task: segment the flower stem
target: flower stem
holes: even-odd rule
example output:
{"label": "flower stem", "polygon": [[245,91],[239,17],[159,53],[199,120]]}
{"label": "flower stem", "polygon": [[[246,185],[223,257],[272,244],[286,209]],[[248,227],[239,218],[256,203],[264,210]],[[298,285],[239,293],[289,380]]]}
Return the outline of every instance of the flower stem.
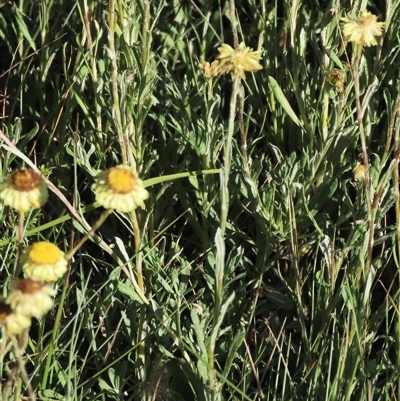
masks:
{"label": "flower stem", "polygon": [[229,7],[230,11],[230,18],[232,31],[233,37],[233,42],[234,48],[237,48],[239,45],[237,29],[236,12],[235,2],[234,0],[230,0]]}
{"label": "flower stem", "polygon": [[223,180],[221,192],[221,204],[220,227],[222,236],[224,236],[226,228],[227,216],[229,205],[229,195],[228,184],[231,166],[232,152],[232,143],[234,132],[234,125],[235,121],[237,100],[240,84],[240,77],[236,77],[233,83],[232,92],[230,102],[230,110],[227,136],[225,141],[224,150]]}
{"label": "flower stem", "polygon": [[[17,251],[18,258],[18,260],[20,256],[22,251],[23,243],[24,221],[25,213],[20,211],[19,216],[17,231],[18,253]],[[21,271],[20,262],[19,264],[17,259],[16,269],[15,267],[14,275],[14,279],[17,279]]]}
{"label": "flower stem", "polygon": [[369,164],[365,133],[363,123],[363,114],[360,100],[359,73],[360,63],[363,47],[364,46],[358,45],[356,47],[356,53],[353,70],[353,75],[355,94],[355,98],[357,117],[357,121],[359,126],[359,130],[362,150],[365,177],[364,181],[365,185],[369,230],[368,237],[368,245],[367,256],[363,270],[365,279],[368,277],[369,272],[372,260],[372,253],[374,238],[374,217],[372,208],[370,179],[369,170]]}
{"label": "flower stem", "polygon": [[[132,212],[132,224],[134,233],[135,247],[136,268],[137,280],[138,285],[143,294],[144,292],[145,294],[144,283],[142,261],[142,253],[141,249],[142,241],[141,232],[138,221],[137,217],[136,212]],[[146,335],[145,329],[146,319],[146,311],[145,306],[143,303],[140,307],[138,338],[138,356],[141,360],[143,364],[142,367],[139,367],[139,371],[141,376],[141,380],[145,381],[146,377],[145,363],[146,359],[145,354],[145,344],[144,339]]]}
{"label": "flower stem", "polygon": [[209,384],[212,389],[215,389],[214,353],[215,349],[217,335],[214,331],[219,329],[218,321],[220,314],[223,296],[224,282],[225,247],[224,238],[226,229],[227,217],[229,206],[229,188],[228,186],[231,167],[232,151],[232,144],[234,132],[234,125],[235,121],[237,100],[241,79],[239,76],[234,78],[230,103],[230,110],[228,126],[228,130],[224,146],[224,165],[221,174],[221,203],[220,226],[216,236],[217,250],[217,261],[215,275],[215,301],[213,318],[213,332],[210,337],[210,343],[208,351],[209,377]]}
{"label": "flower stem", "polygon": [[[397,246],[397,252],[399,255],[400,249],[400,192],[399,187],[400,183],[398,166],[400,158],[400,129],[398,126],[395,130],[394,147],[394,158],[396,161],[395,167],[393,170],[393,183],[395,203],[396,220]],[[396,322],[395,326],[396,334],[397,335],[393,337],[396,339],[396,348],[397,350],[396,361],[395,363],[398,370],[400,366],[400,313],[397,307],[396,309]],[[400,118],[400,94],[399,94],[392,112],[392,117],[393,123],[392,127],[395,127],[395,123],[398,118]],[[397,380],[399,386],[400,382],[400,379]],[[397,294],[397,303],[399,298]],[[397,391],[400,392],[400,386]],[[399,283],[399,278],[397,280]]]}
{"label": "flower stem", "polygon": [[101,215],[99,218],[91,228],[80,240],[64,257],[68,260],[72,258],[72,257],[81,247],[98,229],[112,212],[114,210],[110,209],[106,209]]}
{"label": "flower stem", "polygon": [[112,86],[113,108],[113,115],[114,115],[116,124],[118,139],[121,149],[121,159],[123,164],[127,164],[127,146],[124,135],[121,115],[120,108],[118,89],[118,76],[117,55],[115,47],[114,37],[115,33],[115,0],[110,0],[109,7],[109,28],[108,39],[109,55],[111,59],[111,82]]}
{"label": "flower stem", "polygon": [[25,363],[22,356],[22,351],[16,339],[13,336],[12,340],[14,353],[17,359],[18,363],[18,367],[20,371],[23,381],[26,386],[30,401],[36,401],[36,399],[29,377],[25,368]]}

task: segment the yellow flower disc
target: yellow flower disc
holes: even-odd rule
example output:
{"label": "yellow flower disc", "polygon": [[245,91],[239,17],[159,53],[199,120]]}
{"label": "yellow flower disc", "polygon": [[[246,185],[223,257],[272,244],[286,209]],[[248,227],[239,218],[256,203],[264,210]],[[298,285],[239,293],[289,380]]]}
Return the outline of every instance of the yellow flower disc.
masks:
{"label": "yellow flower disc", "polygon": [[29,252],[28,257],[30,262],[38,265],[49,264],[54,264],[60,259],[61,253],[60,249],[55,245],[51,243],[43,242],[39,242],[32,245]]}
{"label": "yellow flower disc", "polygon": [[27,248],[23,253],[21,259],[22,268],[26,276],[32,279],[50,282],[54,282],[63,276],[67,270],[68,262],[64,257],[64,253],[54,244],[46,242],[38,242]]}
{"label": "yellow flower disc", "polygon": [[144,188],[142,180],[140,180],[136,172],[130,167],[125,165],[121,165],[99,173],[93,186],[97,201],[106,209],[112,209],[121,212],[132,212],[138,207],[144,207],[144,201],[148,198],[149,194],[147,190]]}
{"label": "yellow flower disc", "polygon": [[126,194],[134,190],[137,183],[137,178],[132,171],[124,169],[114,168],[109,171],[107,176],[107,180],[110,190],[116,193],[122,194]]}

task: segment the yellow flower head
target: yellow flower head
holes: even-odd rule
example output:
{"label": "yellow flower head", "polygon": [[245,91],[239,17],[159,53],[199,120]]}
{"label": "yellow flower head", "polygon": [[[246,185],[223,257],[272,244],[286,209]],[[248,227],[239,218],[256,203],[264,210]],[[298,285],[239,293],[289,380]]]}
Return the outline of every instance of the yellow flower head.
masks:
{"label": "yellow flower head", "polygon": [[330,71],[330,79],[332,84],[340,94],[344,91],[344,86],[346,82],[346,80],[345,71],[341,69],[335,68],[331,70]]}
{"label": "yellow flower head", "polygon": [[198,64],[199,70],[200,68],[203,72],[204,76],[208,79],[212,78],[218,75],[220,71],[219,70],[219,62],[218,60],[214,60],[211,64],[208,62],[202,61]]}
{"label": "yellow flower head", "polygon": [[26,212],[30,210],[39,208],[47,202],[48,196],[47,186],[40,176],[32,170],[28,169],[14,170],[0,185],[0,197],[6,205],[8,205],[21,212]]}
{"label": "yellow flower head", "polygon": [[50,282],[54,282],[63,276],[67,269],[68,262],[64,257],[64,253],[54,244],[46,242],[38,242],[27,248],[22,254],[21,259],[22,268],[26,276],[32,279]]}
{"label": "yellow flower head", "polygon": [[223,44],[218,49],[219,53],[217,57],[219,61],[219,69],[220,73],[227,73],[232,72],[234,78],[239,77],[245,80],[245,72],[255,72],[261,70],[263,66],[258,62],[261,58],[261,51],[251,51],[250,47],[246,47],[242,42],[236,50],[227,44]]}
{"label": "yellow flower head", "polygon": [[17,280],[15,288],[7,297],[6,302],[10,305],[13,312],[19,315],[23,315],[29,317],[34,317],[39,318],[50,310],[53,304],[53,301],[51,297],[55,295],[55,290],[39,281],[33,280],[28,278]]}
{"label": "yellow flower head", "polygon": [[0,301],[0,325],[4,326],[6,336],[20,335],[24,330],[29,328],[31,324],[31,319],[28,317],[20,314],[14,313],[10,305],[4,302],[5,301]]}
{"label": "yellow flower head", "polygon": [[344,40],[353,42],[357,45],[366,46],[368,47],[377,45],[376,37],[382,36],[382,31],[384,26],[384,22],[377,22],[377,17],[369,12],[367,11],[363,11],[356,21],[349,18],[344,18],[341,20],[345,22],[343,29]]}
{"label": "yellow flower head", "polygon": [[96,181],[93,185],[93,189],[95,193],[97,201],[106,209],[112,209],[121,212],[132,212],[139,206],[144,208],[144,202],[149,196],[148,191],[144,188],[142,180],[139,179],[135,170],[128,166],[124,165],[120,165],[108,170],[100,172],[97,177]]}
{"label": "yellow flower head", "polygon": [[365,178],[365,169],[363,164],[358,163],[354,168],[353,171],[353,173],[355,181],[363,181]]}

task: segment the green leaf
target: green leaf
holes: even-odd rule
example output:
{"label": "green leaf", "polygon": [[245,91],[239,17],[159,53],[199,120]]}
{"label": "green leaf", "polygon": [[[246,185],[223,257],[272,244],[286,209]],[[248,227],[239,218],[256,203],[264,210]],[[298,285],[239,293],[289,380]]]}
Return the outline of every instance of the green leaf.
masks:
{"label": "green leaf", "polygon": [[235,357],[237,356],[237,351],[242,344],[246,336],[246,332],[242,327],[236,334],[229,349],[228,354],[227,361],[226,359],[224,370],[224,377],[227,377],[231,368],[233,362]]}
{"label": "green leaf", "polygon": [[269,80],[270,86],[277,100],[281,105],[296,125],[301,126],[302,126],[301,122],[293,110],[285,96],[282,90],[277,82],[273,77],[269,76],[268,78]]}
{"label": "green leaf", "polygon": [[26,39],[33,50],[36,51],[36,46],[23,19],[22,15],[20,11],[14,3],[13,9],[17,24],[20,31],[25,38]]}
{"label": "green leaf", "polygon": [[199,317],[196,309],[194,308],[190,311],[190,315],[192,320],[194,330],[196,334],[197,342],[198,340],[198,345],[201,351],[201,355],[207,362],[207,351],[204,342],[204,336],[203,329],[200,323]]}
{"label": "green leaf", "polygon": [[120,281],[119,280],[117,287],[118,291],[124,294],[141,304],[143,304],[143,302],[140,297],[132,287]]}
{"label": "green leaf", "polygon": [[186,178],[195,175],[196,175],[219,174],[220,170],[218,169],[212,169],[208,170],[204,170],[188,172],[172,174],[148,179],[143,182],[145,187],[147,187],[155,185],[161,183],[178,179],[182,178]]}

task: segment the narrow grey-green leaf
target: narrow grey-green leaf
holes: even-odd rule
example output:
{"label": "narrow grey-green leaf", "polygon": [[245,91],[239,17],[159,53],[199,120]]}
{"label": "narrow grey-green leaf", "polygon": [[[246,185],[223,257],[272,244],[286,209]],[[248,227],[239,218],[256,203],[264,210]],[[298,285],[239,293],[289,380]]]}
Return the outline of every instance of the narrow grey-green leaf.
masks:
{"label": "narrow grey-green leaf", "polygon": [[224,371],[224,377],[227,377],[231,368],[233,362],[235,357],[237,356],[237,351],[243,342],[246,335],[246,331],[242,328],[236,334],[229,349],[228,353],[228,357],[225,364]]}
{"label": "narrow grey-green leaf", "polygon": [[277,82],[273,77],[270,76],[268,77],[271,88],[277,100],[281,105],[289,116],[293,121],[293,122],[299,126],[302,126],[301,122],[290,105],[282,90]]}
{"label": "narrow grey-green leaf", "polygon": [[21,13],[18,8],[14,5],[13,8],[14,13],[18,27],[19,27],[20,31],[25,38],[26,39],[33,50],[36,51],[36,46],[30,34],[21,14]]}

